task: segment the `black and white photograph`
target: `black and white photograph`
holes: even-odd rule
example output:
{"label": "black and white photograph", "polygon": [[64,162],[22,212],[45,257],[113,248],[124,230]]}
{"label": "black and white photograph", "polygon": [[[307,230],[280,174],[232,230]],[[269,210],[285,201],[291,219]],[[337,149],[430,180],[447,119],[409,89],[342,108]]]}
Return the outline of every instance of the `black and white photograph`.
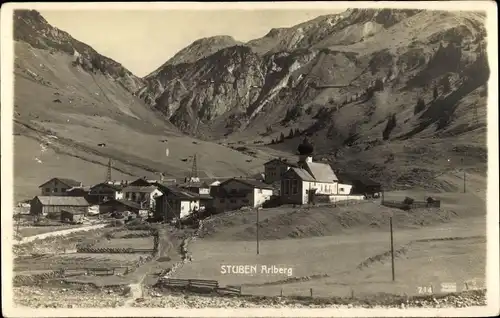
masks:
{"label": "black and white photograph", "polygon": [[499,314],[498,93],[497,3],[488,1],[384,2],[297,2],[75,3],[6,3],[1,9],[2,245],[2,308],[6,317],[163,316],[259,317],[280,316],[414,316],[490,316]]}

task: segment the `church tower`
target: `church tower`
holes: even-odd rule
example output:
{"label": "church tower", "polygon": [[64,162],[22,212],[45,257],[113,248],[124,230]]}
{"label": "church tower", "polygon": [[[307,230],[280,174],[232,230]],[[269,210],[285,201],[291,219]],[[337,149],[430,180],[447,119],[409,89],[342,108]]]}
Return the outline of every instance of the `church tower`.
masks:
{"label": "church tower", "polygon": [[312,162],[312,155],[314,151],[314,147],[313,146],[306,137],[305,137],[302,142],[297,148],[299,157],[298,165],[302,168],[305,164],[306,163]]}

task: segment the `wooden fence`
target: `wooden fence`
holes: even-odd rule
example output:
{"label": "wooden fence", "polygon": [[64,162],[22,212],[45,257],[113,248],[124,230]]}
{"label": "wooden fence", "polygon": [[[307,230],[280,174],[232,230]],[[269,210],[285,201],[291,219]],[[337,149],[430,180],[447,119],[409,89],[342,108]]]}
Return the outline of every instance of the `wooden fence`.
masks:
{"label": "wooden fence", "polygon": [[220,287],[218,281],[214,280],[188,279],[161,278],[158,282],[159,285],[164,287],[177,289],[196,290],[213,291],[220,292],[226,294],[234,294],[241,295],[241,286],[230,286]]}

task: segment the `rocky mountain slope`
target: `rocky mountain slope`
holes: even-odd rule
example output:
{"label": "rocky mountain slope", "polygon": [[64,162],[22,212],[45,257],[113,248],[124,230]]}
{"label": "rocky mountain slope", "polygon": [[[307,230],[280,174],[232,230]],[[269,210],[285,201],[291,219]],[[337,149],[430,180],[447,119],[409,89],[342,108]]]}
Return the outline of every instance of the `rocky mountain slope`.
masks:
{"label": "rocky mountain slope", "polygon": [[144,85],[140,79],[118,63],[98,53],[89,46],[73,38],[67,33],[52,26],[36,11],[18,10],[14,15],[14,148],[14,159],[15,199],[27,199],[39,193],[38,185],[55,176],[77,179],[87,185],[102,182],[106,176],[106,165],[111,158],[113,167],[112,178],[122,180],[145,176],[158,179],[161,172],[167,177],[183,177],[190,173],[194,154],[197,154],[199,176],[220,177],[245,175],[258,171],[267,157],[250,156],[214,143],[200,141],[183,135],[168,120],[162,113],[142,102],[132,94]]}
{"label": "rocky mountain slope", "polygon": [[[378,178],[399,155],[400,162],[393,175],[385,173],[385,179],[395,179],[395,175],[408,172],[399,168],[420,157],[413,165],[416,169],[438,159],[446,166],[451,155],[453,166],[465,156],[472,156],[468,162],[472,165],[479,163],[483,169],[486,162],[485,148],[487,83],[489,72],[486,53],[485,13],[475,12],[458,12],[382,9],[352,9],[339,14],[323,16],[290,28],[274,29],[262,38],[221,49],[214,53],[200,54],[200,47],[192,48],[200,59],[192,61],[191,46],[181,51],[193,62],[165,65],[143,80],[145,84],[137,96],[162,112],[182,131],[218,139],[226,137],[233,140],[268,144],[278,140],[272,147],[283,152],[296,149],[299,138],[285,139],[289,131],[298,129],[313,139],[318,153],[342,166],[372,173]],[[425,161],[421,154],[429,153]]]}

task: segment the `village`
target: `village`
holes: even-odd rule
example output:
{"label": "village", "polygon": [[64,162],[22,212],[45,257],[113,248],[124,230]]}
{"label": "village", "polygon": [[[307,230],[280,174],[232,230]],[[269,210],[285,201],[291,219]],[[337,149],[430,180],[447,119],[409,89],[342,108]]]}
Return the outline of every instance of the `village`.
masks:
{"label": "village", "polygon": [[322,162],[313,162],[314,148],[306,138],[298,147],[298,159],[296,163],[280,158],[272,159],[264,164],[264,172],[261,178],[253,178],[237,177],[221,179],[198,178],[194,168],[192,175],[181,180],[175,179],[167,179],[151,180],[144,177],[132,180],[111,181],[111,165],[108,166],[107,180],[94,185],[86,186],[79,181],[64,177],[55,177],[38,186],[41,193],[22,206],[29,209],[29,215],[37,222],[48,219],[64,223],[80,224],[94,217],[100,218],[105,215],[111,218],[129,220],[139,218],[153,222],[177,222],[195,217],[198,218],[219,213],[247,208],[273,207],[285,204],[302,205],[332,203],[349,200],[362,200],[381,196],[381,185],[366,177],[345,173],[335,173],[330,164]]}

